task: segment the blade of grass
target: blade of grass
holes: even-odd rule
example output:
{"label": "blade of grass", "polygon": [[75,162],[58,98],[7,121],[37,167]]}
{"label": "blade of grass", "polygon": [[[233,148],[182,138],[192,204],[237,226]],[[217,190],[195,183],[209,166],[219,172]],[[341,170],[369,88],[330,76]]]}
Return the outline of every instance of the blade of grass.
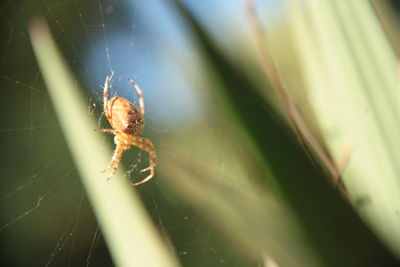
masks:
{"label": "blade of grass", "polygon": [[304,139],[307,143],[319,157],[331,174],[336,185],[340,178],[340,171],[334,163],[331,158],[325,147],[315,135],[312,129],[299,110],[293,98],[280,76],[268,45],[267,36],[262,30],[261,23],[256,14],[253,0],[246,0],[246,6],[248,21],[259,56],[264,73],[271,82],[273,88],[293,127],[300,141]]}
{"label": "blade of grass", "polygon": [[304,74],[308,82],[307,92],[318,119],[321,131],[336,162],[340,162],[346,149],[350,144],[353,149],[343,175],[343,179],[352,202],[375,231],[396,254],[400,257],[400,167],[399,163],[400,155],[400,114],[397,109],[398,89],[398,65],[395,55],[373,10],[368,1],[352,1],[348,2],[338,1],[317,0],[308,2],[308,9],[298,6],[296,2],[292,2],[293,27],[299,54],[304,65]]}
{"label": "blade of grass", "polygon": [[252,86],[252,85],[238,68],[228,61],[187,9],[178,1],[174,1],[186,24],[190,26],[207,61],[207,70],[220,82],[222,90],[214,90],[215,94],[221,99],[221,106],[226,107],[247,133],[264,162],[273,173],[280,188],[285,202],[290,208],[313,248],[323,259],[325,266],[354,266],[397,265],[396,260],[382,245],[363,223],[343,198],[328,184],[328,178],[306,155],[293,134],[281,123],[277,122],[278,117]]}
{"label": "blade of grass", "polygon": [[51,98],[61,124],[72,154],[81,176],[84,185],[113,259],[116,266],[178,266],[177,260],[165,245],[157,232],[138,197],[130,185],[120,174],[115,175],[110,181],[106,181],[106,176],[100,174],[100,170],[105,169],[113,152],[109,149],[102,149],[102,137],[93,130],[98,126],[89,116],[86,109],[87,104],[79,94],[77,85],[62,59],[50,34],[47,24],[42,20],[37,19],[30,26],[30,34],[34,50]]}
{"label": "blade of grass", "polygon": [[162,173],[168,176],[167,181],[172,190],[176,191],[183,199],[209,217],[225,236],[230,240],[237,243],[236,248],[243,255],[260,260],[262,254],[268,254],[282,266],[321,266],[320,260],[299,235],[290,216],[271,193],[253,184],[242,184],[239,188],[229,179],[229,175],[223,179],[215,179],[216,175],[221,177],[220,170],[194,160],[189,156],[177,153],[175,148],[172,152],[176,156],[165,159],[161,168]]}

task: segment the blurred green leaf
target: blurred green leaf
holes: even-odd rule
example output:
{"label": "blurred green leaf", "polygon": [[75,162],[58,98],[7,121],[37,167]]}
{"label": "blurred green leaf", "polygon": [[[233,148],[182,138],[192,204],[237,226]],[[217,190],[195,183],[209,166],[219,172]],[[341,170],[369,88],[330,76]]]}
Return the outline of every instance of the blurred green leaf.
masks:
{"label": "blurred green leaf", "polygon": [[263,99],[240,69],[227,59],[198,22],[194,18],[179,2],[175,1],[184,21],[191,27],[205,58],[209,75],[216,78],[220,85],[221,90],[213,90],[220,100],[221,106],[227,108],[235,121],[239,122],[239,127],[244,129],[266,166],[276,178],[275,182],[279,185],[283,203],[289,207],[315,252],[321,257],[324,266],[389,266],[398,264],[392,256],[362,222],[357,215],[343,198],[328,182],[328,177],[307,155],[288,127],[281,122],[273,110]]}
{"label": "blurred green leaf", "polygon": [[294,38],[303,67],[304,75],[307,81],[306,93],[317,117],[321,132],[336,162],[339,166],[345,156],[349,158],[343,175],[343,179],[353,204],[381,238],[400,256],[400,142],[399,83],[398,62],[386,36],[369,1],[337,1],[317,0],[319,1],[308,1],[307,9],[292,1],[292,21]]}
{"label": "blurred green leaf", "polygon": [[203,214],[209,217],[226,237],[237,244],[236,249],[242,254],[248,257],[260,260],[263,255],[269,255],[282,266],[321,266],[320,261],[307,244],[301,237],[294,224],[292,218],[273,195],[262,187],[260,188],[253,184],[242,184],[238,187],[227,174],[221,179],[215,179],[216,176],[221,176],[219,171],[206,164],[201,163],[179,153],[178,152],[174,158],[170,157],[164,160],[161,169],[164,174],[168,175],[168,182],[172,187],[187,202],[198,209]]}

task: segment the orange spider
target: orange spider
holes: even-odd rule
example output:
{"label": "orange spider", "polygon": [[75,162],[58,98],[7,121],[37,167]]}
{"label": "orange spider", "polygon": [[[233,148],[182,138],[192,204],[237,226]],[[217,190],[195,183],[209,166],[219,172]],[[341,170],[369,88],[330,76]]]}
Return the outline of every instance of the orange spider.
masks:
{"label": "orange spider", "polygon": [[124,98],[116,96],[109,100],[108,99],[108,87],[113,75],[107,76],[106,79],[104,89],[104,112],[109,122],[113,129],[98,129],[95,131],[111,133],[115,135],[114,140],[116,147],[109,165],[103,172],[104,172],[111,168],[111,175],[106,179],[110,179],[115,174],[117,170],[124,151],[130,149],[131,146],[135,146],[149,153],[150,157],[150,166],[140,171],[143,172],[150,170],[150,173],[144,180],[131,184],[135,186],[142,184],[154,177],[154,168],[156,165],[156,160],[155,147],[151,141],[143,137],[135,136],[142,133],[144,125],[144,121],[143,117],[145,112],[144,102],[141,89],[139,87],[133,80],[128,79],[131,84],[135,87],[139,97],[140,111],[131,102]]}

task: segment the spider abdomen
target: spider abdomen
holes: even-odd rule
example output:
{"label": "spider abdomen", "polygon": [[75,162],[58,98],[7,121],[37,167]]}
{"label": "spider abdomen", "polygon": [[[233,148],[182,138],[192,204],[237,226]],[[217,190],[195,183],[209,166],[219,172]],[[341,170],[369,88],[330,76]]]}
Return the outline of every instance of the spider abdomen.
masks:
{"label": "spider abdomen", "polygon": [[141,134],[143,129],[144,123],[143,117],[136,107],[131,102],[124,98],[116,96],[112,98],[109,102],[109,111],[114,128],[128,134],[134,135],[135,134]]}

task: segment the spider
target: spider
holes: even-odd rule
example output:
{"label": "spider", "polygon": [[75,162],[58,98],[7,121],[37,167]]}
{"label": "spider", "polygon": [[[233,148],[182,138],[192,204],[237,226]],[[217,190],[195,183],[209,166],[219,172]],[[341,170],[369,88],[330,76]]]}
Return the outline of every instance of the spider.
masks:
{"label": "spider", "polygon": [[139,96],[140,112],[136,106],[126,99],[118,96],[108,99],[108,90],[113,74],[111,76],[107,76],[105,82],[103,99],[104,105],[103,103],[104,112],[110,124],[113,129],[98,129],[95,131],[102,132],[111,133],[115,135],[114,140],[116,147],[111,160],[107,168],[101,172],[104,172],[111,168],[111,175],[107,178],[108,180],[115,175],[124,151],[130,149],[131,146],[135,146],[149,153],[150,165],[146,168],[141,170],[140,172],[150,171],[150,174],[144,179],[138,182],[131,184],[135,186],[145,183],[154,177],[154,168],[156,165],[156,159],[155,148],[152,142],[145,138],[137,136],[142,133],[144,125],[144,121],[143,117],[145,112],[144,102],[141,89],[139,87],[133,80],[129,79],[128,80],[135,88]]}

